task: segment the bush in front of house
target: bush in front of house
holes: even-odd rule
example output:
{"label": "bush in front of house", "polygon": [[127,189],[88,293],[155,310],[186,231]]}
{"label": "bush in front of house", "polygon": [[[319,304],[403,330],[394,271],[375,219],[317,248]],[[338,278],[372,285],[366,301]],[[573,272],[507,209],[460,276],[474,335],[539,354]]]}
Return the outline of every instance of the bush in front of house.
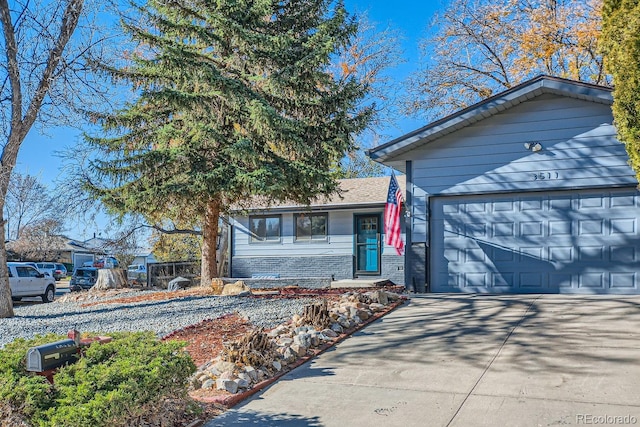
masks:
{"label": "bush in front of house", "polygon": [[40,336],[28,341],[21,339],[12,342],[0,351],[0,400],[24,416],[27,421],[35,426],[126,426],[133,420],[144,415],[145,408],[153,407],[166,398],[186,397],[187,381],[196,368],[190,356],[182,350],[185,343],[172,341],[162,342],[151,332],[112,333],[113,341],[105,344],[94,344],[84,349],[83,356],[76,363],[60,368],[54,377],[54,385],[50,384],[44,377],[25,371],[25,355],[30,347],[52,342],[65,338],[57,335]]}

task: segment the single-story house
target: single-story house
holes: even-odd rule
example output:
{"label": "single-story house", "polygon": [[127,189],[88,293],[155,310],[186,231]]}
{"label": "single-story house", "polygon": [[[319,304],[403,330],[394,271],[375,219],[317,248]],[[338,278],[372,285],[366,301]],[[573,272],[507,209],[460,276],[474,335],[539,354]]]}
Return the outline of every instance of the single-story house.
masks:
{"label": "single-story house", "polygon": [[624,146],[617,140],[611,111],[612,93],[610,88],[553,77],[540,76],[368,151],[371,158],[406,174],[407,201],[405,282],[418,284],[417,290],[425,292],[640,294],[640,195],[635,174],[629,166]]}
{"label": "single-story house", "polygon": [[[256,207],[248,210],[248,214],[234,215],[231,219],[231,250],[230,269],[232,277],[247,278],[264,276],[285,278],[298,277],[330,277],[335,280],[359,278],[376,279],[388,279],[397,284],[404,284],[404,255],[398,255],[394,247],[386,245],[383,232],[383,214],[386,201],[390,177],[381,177],[340,180],[341,195],[335,195],[325,200],[319,200],[309,206],[282,204],[269,207]],[[404,189],[404,176],[398,176],[397,180],[402,190]]]}
{"label": "single-story house", "polygon": [[[156,263],[157,261],[154,256],[152,249],[148,248],[139,248],[136,252],[133,260],[130,264],[137,264],[146,266],[151,263]],[[123,268],[125,267],[127,266],[123,266]]]}

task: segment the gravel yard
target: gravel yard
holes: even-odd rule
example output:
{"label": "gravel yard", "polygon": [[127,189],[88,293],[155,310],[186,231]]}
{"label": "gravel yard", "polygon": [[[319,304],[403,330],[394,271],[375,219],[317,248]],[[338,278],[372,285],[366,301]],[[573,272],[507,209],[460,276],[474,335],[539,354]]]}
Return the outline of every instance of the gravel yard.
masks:
{"label": "gravel yard", "polygon": [[[30,338],[39,334],[54,333],[66,335],[67,331],[74,328],[82,332],[105,333],[116,331],[136,331],[151,330],[160,337],[183,327],[195,324],[205,319],[214,319],[227,314],[236,313],[249,319],[253,324],[267,328],[275,327],[297,313],[301,313],[303,305],[311,303],[313,298],[281,299],[269,299],[228,296],[202,296],[192,295],[179,298],[159,300],[152,299],[133,302],[121,302],[105,299],[90,302],[56,302],[47,304],[37,303],[29,305],[18,305],[14,307],[15,317],[6,319],[0,319],[0,348],[17,338]],[[136,292],[138,296],[144,293]]]}

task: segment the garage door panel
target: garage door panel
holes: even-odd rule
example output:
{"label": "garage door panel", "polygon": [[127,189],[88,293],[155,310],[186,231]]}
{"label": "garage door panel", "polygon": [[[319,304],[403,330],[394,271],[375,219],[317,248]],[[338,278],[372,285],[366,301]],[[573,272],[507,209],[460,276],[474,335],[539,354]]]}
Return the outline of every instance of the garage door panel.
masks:
{"label": "garage door panel", "polygon": [[569,246],[549,246],[549,258],[551,262],[569,262],[574,260],[574,248]]}
{"label": "garage door panel", "polygon": [[578,223],[578,231],[579,236],[586,236],[603,235],[604,231],[604,220],[602,219],[600,220],[580,220]]}
{"label": "garage door panel", "polygon": [[638,261],[636,248],[631,246],[610,246],[610,260],[616,263],[630,263]]}
{"label": "garage door panel", "polygon": [[500,273],[492,273],[492,288],[501,287],[509,287],[509,288],[513,287],[515,275],[515,273],[513,272],[504,271]]}
{"label": "garage door panel", "polygon": [[621,195],[621,196],[611,199],[611,208],[620,207],[636,207],[638,199],[636,195]]}
{"label": "garage door panel", "polygon": [[549,287],[551,291],[555,290],[559,290],[562,288],[569,289],[573,287],[573,275],[566,273],[551,273],[549,276],[549,282],[550,286]]}
{"label": "garage door panel", "polygon": [[635,234],[636,230],[636,218],[617,218],[610,220],[610,233],[613,234],[625,234],[623,235]]}
{"label": "garage door panel", "polygon": [[600,289],[604,289],[604,273],[584,273],[579,276],[579,287],[581,288]]}
{"label": "garage door panel", "polygon": [[559,192],[532,195],[522,194],[491,196],[469,196],[434,198],[431,202],[431,248],[432,290],[438,292],[541,292],[612,293],[635,294],[640,293],[637,274],[640,270],[640,239],[637,222],[640,215],[639,199],[634,189],[614,190],[585,190],[573,193]]}
{"label": "garage door panel", "polygon": [[582,210],[587,210],[595,208],[603,208],[605,205],[605,201],[603,197],[604,196],[596,195],[592,196],[588,196],[582,197],[578,199],[579,209]]}
{"label": "garage door panel", "polygon": [[578,248],[578,260],[584,262],[603,261],[604,259],[605,247],[601,246],[582,246]]}
{"label": "garage door panel", "polygon": [[637,287],[636,278],[636,273],[632,272],[628,272],[626,273],[611,273],[610,278],[611,284],[611,288],[618,289],[632,289]]}
{"label": "garage door panel", "polygon": [[562,220],[552,220],[548,222],[549,234],[551,236],[568,236],[572,234],[572,224],[570,221]]}
{"label": "garage door panel", "polygon": [[543,223],[540,221],[525,221],[520,223],[520,236],[543,236]]}

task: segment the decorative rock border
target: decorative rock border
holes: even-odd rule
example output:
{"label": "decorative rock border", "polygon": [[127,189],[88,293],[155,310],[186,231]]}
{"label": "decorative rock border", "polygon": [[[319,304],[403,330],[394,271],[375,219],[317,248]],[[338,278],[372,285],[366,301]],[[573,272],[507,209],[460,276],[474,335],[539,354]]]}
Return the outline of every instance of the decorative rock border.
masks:
{"label": "decorative rock border", "polygon": [[[313,331],[316,335],[329,334],[332,329],[343,330],[331,337],[324,336],[314,345],[305,346],[301,342],[307,339],[305,332],[310,331],[313,327],[306,325],[295,325],[300,321],[300,317],[296,315],[290,321],[271,330],[268,334],[283,359],[288,358],[288,361],[272,361],[276,372],[271,376],[262,368],[257,369],[249,367],[253,372],[242,372],[234,381],[230,372],[221,373],[214,378],[206,380],[208,388],[217,388],[232,393],[214,396],[200,396],[194,393],[190,393],[194,399],[207,403],[215,403],[230,408],[242,401],[272,384],[287,373],[310,360],[350,336],[370,323],[382,317],[404,303],[408,297],[379,289],[367,292],[363,290],[355,290],[341,295],[340,301],[332,303],[329,310],[334,321],[332,328],[321,331]],[[214,372],[217,366],[226,371],[225,367],[237,370],[238,366],[232,367],[230,363],[218,361],[215,365],[215,359],[200,368],[193,378],[206,377],[205,371],[213,365]],[[292,333],[294,329],[296,334],[291,338],[286,336],[286,330]],[[256,381],[250,381],[256,379],[254,373],[259,371],[262,377]],[[364,298],[373,301],[366,305],[359,300]],[[352,316],[343,316],[345,310],[349,310]],[[338,324],[338,318],[341,323],[349,326],[344,328]],[[285,331],[280,337],[279,330]],[[362,320],[358,315],[367,318]],[[194,381],[200,384],[200,379]],[[244,387],[239,388],[239,384]]]}

